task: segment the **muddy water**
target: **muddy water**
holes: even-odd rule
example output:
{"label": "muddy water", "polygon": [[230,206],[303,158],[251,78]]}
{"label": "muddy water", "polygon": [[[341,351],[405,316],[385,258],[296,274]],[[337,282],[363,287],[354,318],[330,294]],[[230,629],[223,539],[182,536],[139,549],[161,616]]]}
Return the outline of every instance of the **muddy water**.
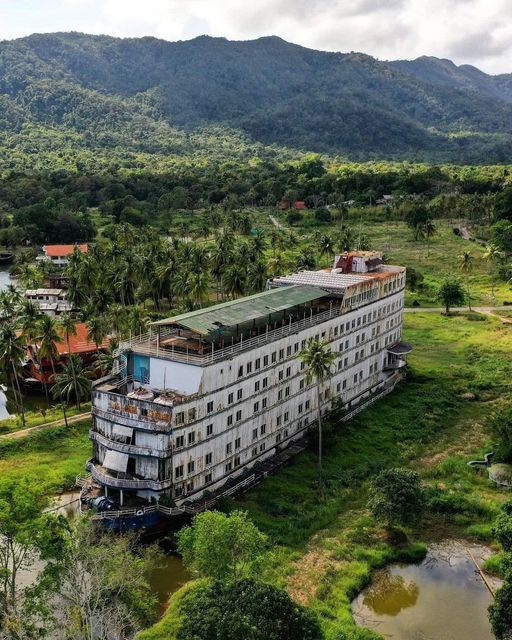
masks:
{"label": "muddy water", "polygon": [[[353,616],[358,624],[373,629],[385,637],[395,640],[494,640],[487,617],[487,609],[492,600],[491,594],[477,571],[468,551],[472,553],[480,566],[484,559],[492,553],[485,547],[461,541],[449,541],[431,545],[424,561],[416,565],[395,564],[375,572],[372,582],[352,603]],[[491,586],[498,587],[497,581],[493,580]]]}
{"label": "muddy water", "polygon": [[[183,566],[181,558],[178,555],[166,554],[162,559],[158,567],[154,569],[149,579],[152,592],[157,596],[159,605],[159,612],[161,616],[166,610],[169,598],[172,594],[184,585],[191,578]],[[54,500],[50,508],[54,513],[68,517],[73,517],[79,510],[80,491],[69,491],[55,496]],[[33,580],[33,574],[28,573],[23,581],[25,585],[31,580]],[[42,567],[38,566],[38,570]]]}

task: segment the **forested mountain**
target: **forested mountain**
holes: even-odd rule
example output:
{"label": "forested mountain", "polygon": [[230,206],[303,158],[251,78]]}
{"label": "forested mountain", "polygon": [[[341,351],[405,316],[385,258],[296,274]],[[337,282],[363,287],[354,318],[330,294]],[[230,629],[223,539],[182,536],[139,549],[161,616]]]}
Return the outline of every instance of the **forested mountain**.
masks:
{"label": "forested mountain", "polygon": [[272,37],[242,42],[206,37],[172,43],[153,38],[127,39],[71,33],[37,35],[0,43],[0,163],[8,162],[9,148],[30,154],[46,148],[58,155],[59,149],[110,150],[114,153],[187,154],[221,148],[237,139],[249,148],[259,144],[336,154],[358,159],[388,157],[438,161],[509,162],[512,139],[512,76],[488,76],[476,69],[433,58],[387,63],[359,53],[344,54],[315,51]]}

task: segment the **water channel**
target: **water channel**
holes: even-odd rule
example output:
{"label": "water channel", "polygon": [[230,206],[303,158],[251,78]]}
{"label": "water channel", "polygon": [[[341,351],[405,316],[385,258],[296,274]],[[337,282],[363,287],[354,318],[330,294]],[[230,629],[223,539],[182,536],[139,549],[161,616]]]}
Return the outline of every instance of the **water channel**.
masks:
{"label": "water channel", "polygon": [[[361,626],[368,627],[393,640],[494,640],[487,615],[487,609],[492,600],[492,595],[482,579],[470,555],[472,554],[479,566],[492,553],[488,548],[463,541],[450,540],[431,545],[425,559],[420,564],[393,564],[375,572],[371,584],[352,602],[352,609],[355,620]],[[499,581],[490,578],[491,587],[495,589],[499,586]]]}

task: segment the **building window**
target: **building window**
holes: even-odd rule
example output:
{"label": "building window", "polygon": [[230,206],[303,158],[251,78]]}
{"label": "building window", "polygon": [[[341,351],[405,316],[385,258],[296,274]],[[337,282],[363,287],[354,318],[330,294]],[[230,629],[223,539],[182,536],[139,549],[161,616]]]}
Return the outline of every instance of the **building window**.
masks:
{"label": "building window", "polygon": [[297,341],[294,345],[294,353],[297,353],[299,349],[299,344]]}
{"label": "building window", "polygon": [[194,443],[195,441],[195,432],[193,431],[188,433],[188,444],[190,445]]}
{"label": "building window", "polygon": [[242,389],[238,389],[237,394],[237,400],[241,400],[243,396],[243,391]]}
{"label": "building window", "polygon": [[234,466],[235,468],[241,465],[241,460],[240,456],[236,456],[234,459]]}
{"label": "building window", "polygon": [[240,448],[241,444],[241,438],[239,437],[235,439],[235,450]]}
{"label": "building window", "polygon": [[266,424],[262,424],[260,427],[260,435],[264,435],[266,432]]}
{"label": "building window", "polygon": [[212,453],[210,452],[205,455],[205,465],[209,465],[212,464]]}
{"label": "building window", "polygon": [[214,409],[214,405],[213,401],[209,401],[207,404],[207,413],[212,413]]}
{"label": "building window", "polygon": [[183,465],[180,465],[175,468],[175,479],[182,478],[184,474],[184,469]]}
{"label": "building window", "polygon": [[307,400],[305,403],[305,410],[308,411],[310,407],[310,400]]}
{"label": "building window", "polygon": [[266,354],[263,358],[263,365],[264,367],[268,366],[269,360],[269,356],[267,355]]}
{"label": "building window", "polygon": [[208,424],[206,427],[206,434],[207,436],[211,436],[213,433],[213,424]]}
{"label": "building window", "polygon": [[243,376],[243,365],[240,365],[239,367],[238,374],[238,378],[244,377]]}
{"label": "building window", "polygon": [[272,363],[275,363],[277,359],[277,352],[273,352],[271,355],[271,359]]}
{"label": "building window", "polygon": [[266,451],[265,450],[265,443],[261,443],[260,446],[260,452]]}
{"label": "building window", "polygon": [[212,475],[213,474],[209,473],[205,475],[204,479],[204,483],[205,485],[211,483],[212,479]]}
{"label": "building window", "polygon": [[228,455],[232,453],[232,443],[230,442],[231,443],[227,443],[226,448],[226,455]]}
{"label": "building window", "polygon": [[289,397],[290,393],[290,388],[288,385],[285,389],[285,397]]}
{"label": "building window", "polygon": [[236,420],[237,422],[242,420],[242,412],[243,411],[239,410],[236,413]]}
{"label": "building window", "polygon": [[234,395],[232,392],[228,394],[228,405],[233,403],[234,399]]}
{"label": "building window", "polygon": [[278,392],[277,400],[280,401],[282,400],[283,396],[283,392],[284,391],[280,390]]}
{"label": "building window", "polygon": [[279,352],[279,360],[285,359],[284,358],[284,349],[280,349]]}
{"label": "building window", "polygon": [[255,370],[259,370],[261,365],[261,359],[259,358],[258,357],[255,361]]}
{"label": "building window", "polygon": [[267,397],[263,398],[261,402],[262,402],[262,409],[265,409],[267,406],[267,398],[265,398]]}
{"label": "building window", "polygon": [[286,377],[290,377],[291,373],[291,367],[289,367],[291,366],[287,367],[286,372]]}
{"label": "building window", "polygon": [[231,414],[227,416],[227,426],[231,426],[233,423],[233,415]]}
{"label": "building window", "polygon": [[298,413],[300,414],[302,413],[304,408],[303,403],[302,403],[298,405]]}
{"label": "building window", "polygon": [[257,447],[253,447],[252,450],[251,455],[252,453],[252,457],[255,457],[256,456],[258,452],[258,448]]}
{"label": "building window", "polygon": [[254,403],[253,407],[253,411],[254,413],[258,413],[259,411],[259,401],[258,401]]}
{"label": "building window", "polygon": [[180,448],[184,446],[185,442],[184,435],[182,435],[176,437],[175,444],[176,448]]}
{"label": "building window", "polygon": [[286,350],[287,356],[287,357],[291,356],[292,350],[292,349],[291,345],[287,347],[287,352]]}
{"label": "building window", "polygon": [[252,372],[252,362],[248,362],[246,366],[246,370],[247,374],[248,374]]}
{"label": "building window", "polygon": [[188,421],[194,421],[196,418],[196,409],[194,408],[192,408],[188,410]]}
{"label": "building window", "polygon": [[178,425],[184,424],[184,412],[178,412],[175,417],[175,424]]}
{"label": "building window", "polygon": [[278,380],[281,381],[283,380],[284,374],[283,370],[280,370],[278,373]]}
{"label": "building window", "polygon": [[276,443],[279,443],[281,440],[281,435],[279,432],[276,436]]}
{"label": "building window", "polygon": [[268,378],[266,377],[264,377],[262,383],[263,388],[266,388],[268,385]]}
{"label": "building window", "polygon": [[299,382],[299,389],[303,390],[302,389],[304,388],[305,382],[304,378],[302,378]]}
{"label": "building window", "polygon": [[289,421],[289,412],[285,412],[284,415],[284,423],[290,422]]}
{"label": "building window", "polygon": [[225,465],[225,472],[227,473],[231,471],[232,469],[232,464],[233,463],[229,462]]}
{"label": "building window", "polygon": [[260,382],[259,380],[255,382],[254,388],[255,392],[259,392],[260,388]]}
{"label": "building window", "polygon": [[195,462],[193,461],[189,461],[187,464],[187,474],[190,474],[194,472],[195,466]]}
{"label": "building window", "polygon": [[281,425],[282,419],[282,415],[278,415],[280,416],[277,416],[276,421],[276,425],[279,427]]}
{"label": "building window", "polygon": [[252,432],[252,437],[253,441],[258,439],[258,430],[256,427]]}

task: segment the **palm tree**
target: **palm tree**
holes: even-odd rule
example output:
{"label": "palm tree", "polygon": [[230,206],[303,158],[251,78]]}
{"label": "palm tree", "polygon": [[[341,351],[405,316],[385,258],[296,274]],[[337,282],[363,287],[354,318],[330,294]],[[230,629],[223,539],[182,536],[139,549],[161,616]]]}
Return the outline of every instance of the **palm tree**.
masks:
{"label": "palm tree", "polygon": [[504,254],[495,244],[489,243],[486,248],[483,258],[487,261],[490,266],[491,284],[491,289],[492,297],[495,298],[495,290],[496,282],[494,266],[503,260]]}
{"label": "palm tree", "polygon": [[322,429],[321,406],[321,398],[320,389],[321,385],[330,375],[332,365],[336,358],[336,354],[330,351],[327,343],[318,340],[314,338],[310,338],[306,346],[299,354],[299,359],[306,364],[306,371],[305,378],[308,385],[314,381],[316,385],[316,391],[318,414],[318,454],[319,476],[320,492],[323,497],[322,457]]}
{"label": "palm tree", "polygon": [[432,219],[429,218],[423,223],[422,227],[423,235],[426,239],[427,243],[427,257],[429,257],[430,243],[430,239],[436,232],[436,227]]}
{"label": "palm tree", "polygon": [[234,298],[244,294],[247,286],[246,273],[239,264],[234,263],[229,265],[228,265],[222,276],[223,289]]}
{"label": "palm tree", "polygon": [[[76,323],[73,317],[68,313],[63,313],[59,319],[59,325],[64,333],[64,336],[66,341],[68,356],[68,363],[70,366],[72,375],[74,375],[74,365],[75,361],[70,357],[72,356],[70,342],[70,337],[75,336],[77,332],[76,327]],[[75,397],[78,398],[79,396],[78,381],[75,379],[74,383],[75,387]]]}
{"label": "palm tree", "polygon": [[318,239],[318,246],[317,246],[320,259],[325,255],[333,255],[334,251],[332,238],[327,234],[322,234]]}
{"label": "palm tree", "polygon": [[0,328],[0,372],[2,372],[8,385],[12,388],[16,403],[18,406],[21,414],[23,427],[25,425],[25,411],[22,392],[20,383],[22,363],[24,358],[24,348],[22,336],[17,334],[13,324],[6,324]]}
{"label": "palm tree", "polygon": [[[18,326],[21,331],[21,335],[26,346],[30,346],[34,345],[39,334],[41,324],[43,315],[39,307],[29,300],[25,300],[22,304],[21,310],[18,317]],[[42,382],[48,408],[50,404],[47,385],[44,376]],[[38,352],[34,346],[34,357],[42,372],[41,361]]]}
{"label": "palm tree", "polygon": [[91,372],[84,369],[82,360],[77,354],[70,354],[61,372],[54,375],[53,380],[52,394],[55,398],[60,397],[62,402],[63,397],[69,404],[71,396],[74,396],[75,402],[79,411],[81,407],[81,399],[89,396],[91,388]]}
{"label": "palm tree", "polygon": [[99,315],[94,315],[86,323],[88,328],[87,339],[93,342],[96,346],[96,351],[99,353],[100,346],[107,335],[107,331],[104,320]]}
{"label": "palm tree", "polygon": [[[58,330],[57,322],[51,317],[45,314],[42,318],[40,326],[40,334],[37,339],[38,345],[38,356],[41,362],[44,359],[49,360],[52,368],[52,381],[55,380],[56,372],[55,361],[60,359],[60,355],[56,344],[63,342],[63,340]],[[61,401],[66,428],[68,425],[67,416],[65,404],[61,395]]]}
{"label": "palm tree", "polygon": [[[471,273],[473,266],[474,259],[472,255],[469,251],[465,251],[458,256],[459,267],[460,271],[468,275]],[[471,311],[471,297],[469,287],[469,281],[466,277],[467,288],[468,306],[469,310]]]}

